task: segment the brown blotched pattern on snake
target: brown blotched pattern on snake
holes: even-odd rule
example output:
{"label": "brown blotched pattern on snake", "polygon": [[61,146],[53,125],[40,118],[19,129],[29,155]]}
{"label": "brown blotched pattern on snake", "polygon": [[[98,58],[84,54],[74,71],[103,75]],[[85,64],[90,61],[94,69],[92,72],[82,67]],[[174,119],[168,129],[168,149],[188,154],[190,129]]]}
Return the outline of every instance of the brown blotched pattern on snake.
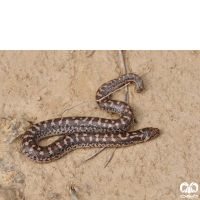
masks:
{"label": "brown blotched pattern on snake", "polygon": [[[111,100],[107,97],[104,97],[129,82],[135,82],[138,88],[136,92],[141,92],[143,88],[143,83],[140,77],[135,74],[132,73],[121,76],[102,85],[97,92],[96,97],[98,105],[109,112],[121,114],[119,119],[109,119],[90,117],[68,117],[52,119],[35,124],[25,132],[22,137],[21,146],[22,151],[26,156],[35,161],[41,163],[54,161],[69,152],[77,148],[94,147],[117,147],[126,146],[143,142],[150,140],[158,136],[160,133],[159,129],[155,128],[145,128],[131,132],[127,132],[134,120],[133,112],[130,106],[124,102]],[[41,139],[55,135],[65,135],[60,138],[51,144],[43,147],[38,145],[37,142]]]}

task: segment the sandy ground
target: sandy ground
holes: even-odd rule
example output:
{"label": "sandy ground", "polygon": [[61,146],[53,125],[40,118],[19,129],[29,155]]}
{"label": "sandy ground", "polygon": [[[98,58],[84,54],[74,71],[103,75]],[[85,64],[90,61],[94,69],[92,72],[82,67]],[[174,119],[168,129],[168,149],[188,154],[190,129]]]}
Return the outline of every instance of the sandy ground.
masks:
{"label": "sandy ground", "polygon": [[[0,51],[0,165],[0,199],[7,200],[16,200],[20,199],[29,200],[63,200],[67,199],[73,200],[69,192],[69,186],[75,186],[79,190],[76,194],[79,200],[122,200],[126,199],[141,200],[168,200],[181,199],[180,183],[185,182],[189,183],[194,182],[200,185],[200,135],[200,51],[123,51],[127,72],[132,72],[139,75],[145,73],[152,66],[152,71],[142,77],[146,89],[141,93],[137,95],[134,84],[129,85],[129,103],[134,110],[138,123],[133,125],[132,130],[151,126],[161,130],[161,135],[157,138],[148,142],[129,147],[117,148],[113,158],[106,168],[103,167],[113,149],[107,148],[96,157],[82,165],[77,166],[81,161],[94,153],[98,149],[79,149],[68,154],[59,160],[48,164],[37,164],[23,156],[19,150],[20,135],[29,125],[28,121],[37,122],[61,116],[63,109],[87,100],[95,100],[95,94],[100,85],[122,74],[116,51],[96,51],[91,55],[91,51]],[[99,109],[95,103],[85,104],[65,112],[62,116],[88,116],[112,118],[116,118],[116,114],[111,114]],[[124,100],[125,96],[124,88],[112,96],[113,99]],[[42,144],[50,144],[56,137],[45,140]],[[88,186],[88,192],[84,185]],[[199,190],[196,195],[200,195]]]}

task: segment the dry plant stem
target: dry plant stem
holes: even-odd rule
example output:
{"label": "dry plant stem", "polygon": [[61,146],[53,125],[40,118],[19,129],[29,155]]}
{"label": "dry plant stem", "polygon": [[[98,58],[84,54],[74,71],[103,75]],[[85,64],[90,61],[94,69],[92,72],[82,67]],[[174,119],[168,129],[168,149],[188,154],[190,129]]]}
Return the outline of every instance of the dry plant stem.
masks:
{"label": "dry plant stem", "polygon": [[70,187],[70,193],[74,200],[78,200],[78,199],[75,195],[72,190],[72,187]]}
{"label": "dry plant stem", "polygon": [[[120,62],[121,68],[124,74],[126,74],[126,70],[123,57],[122,52],[121,50],[116,51],[118,52],[118,57]],[[128,87],[125,87],[125,102],[128,103]]]}
{"label": "dry plant stem", "polygon": [[107,147],[104,147],[102,148],[98,151],[96,152],[92,155],[86,159],[81,162],[78,166],[79,166],[83,163],[84,163],[89,160],[96,156],[98,154],[106,148]]}
{"label": "dry plant stem", "polygon": [[107,161],[104,166],[104,169],[106,167],[111,160],[116,150],[116,147],[114,150],[110,155]]}
{"label": "dry plant stem", "polygon": [[88,193],[89,193],[89,191],[87,185],[84,183],[82,183],[85,187]]}
{"label": "dry plant stem", "polygon": [[140,77],[145,75],[150,72],[153,67],[154,66],[150,67],[148,71],[138,76]]}
{"label": "dry plant stem", "polygon": [[95,51],[94,49],[87,57],[88,57],[88,58],[92,56]]}

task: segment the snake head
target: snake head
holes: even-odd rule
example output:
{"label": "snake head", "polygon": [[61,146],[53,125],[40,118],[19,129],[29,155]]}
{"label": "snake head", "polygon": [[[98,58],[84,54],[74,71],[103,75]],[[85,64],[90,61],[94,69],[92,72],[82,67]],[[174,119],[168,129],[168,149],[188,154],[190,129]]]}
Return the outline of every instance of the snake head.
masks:
{"label": "snake head", "polygon": [[143,140],[146,141],[153,139],[159,136],[160,134],[160,130],[158,128],[149,127],[141,129],[143,134]]}

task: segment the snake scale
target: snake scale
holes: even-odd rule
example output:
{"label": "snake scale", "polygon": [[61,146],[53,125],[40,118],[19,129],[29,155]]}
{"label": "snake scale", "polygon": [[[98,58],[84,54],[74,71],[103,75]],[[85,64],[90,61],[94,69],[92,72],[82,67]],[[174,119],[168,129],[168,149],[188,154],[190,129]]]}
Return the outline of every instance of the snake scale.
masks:
{"label": "snake scale", "polygon": [[[134,120],[134,115],[130,106],[124,102],[112,100],[108,98],[109,94],[113,92],[128,82],[135,82],[137,85],[137,93],[141,92],[143,88],[143,83],[141,79],[138,75],[131,73],[121,76],[102,85],[98,90],[96,94],[96,99],[99,106],[106,111],[119,114],[121,118],[115,119],[109,119],[89,117],[68,117],[58,118],[40,122],[33,125],[23,134],[21,142],[21,150],[27,157],[39,163],[51,162],[58,159],[67,153],[77,148],[96,147],[121,147],[148,141],[160,135],[159,129],[150,127],[145,128],[131,132],[127,132]],[[48,146],[40,146],[36,143],[42,139],[48,137],[56,135],[64,135]]]}

